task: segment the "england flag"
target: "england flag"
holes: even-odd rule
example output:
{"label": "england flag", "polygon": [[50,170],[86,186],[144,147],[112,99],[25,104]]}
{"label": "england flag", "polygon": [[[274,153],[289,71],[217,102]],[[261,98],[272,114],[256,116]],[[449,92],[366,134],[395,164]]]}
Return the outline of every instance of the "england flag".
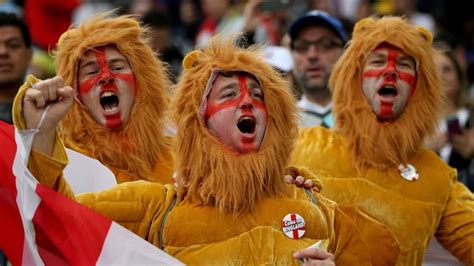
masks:
{"label": "england flag", "polygon": [[59,194],[45,186],[38,183],[27,168],[27,163],[34,131],[28,131],[20,132],[12,126],[0,121],[0,248],[14,265],[148,265],[182,265],[182,263],[109,219]]}

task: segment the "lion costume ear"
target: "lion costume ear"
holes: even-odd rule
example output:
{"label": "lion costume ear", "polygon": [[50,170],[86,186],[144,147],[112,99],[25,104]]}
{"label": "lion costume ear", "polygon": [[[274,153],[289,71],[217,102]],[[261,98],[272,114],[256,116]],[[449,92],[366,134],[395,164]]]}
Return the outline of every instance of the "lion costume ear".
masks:
{"label": "lion costume ear", "polygon": [[202,51],[198,50],[195,50],[187,54],[183,60],[183,69],[186,70],[191,68],[195,66],[199,57],[204,55]]}
{"label": "lion costume ear", "polygon": [[354,28],[354,34],[358,34],[366,30],[366,28],[374,24],[375,22],[375,20],[373,18],[369,17],[367,18],[362,19],[358,22],[357,22]]}
{"label": "lion costume ear", "polygon": [[418,26],[416,29],[420,35],[427,43],[431,45],[433,38],[433,37],[430,31],[427,29],[423,27]]}

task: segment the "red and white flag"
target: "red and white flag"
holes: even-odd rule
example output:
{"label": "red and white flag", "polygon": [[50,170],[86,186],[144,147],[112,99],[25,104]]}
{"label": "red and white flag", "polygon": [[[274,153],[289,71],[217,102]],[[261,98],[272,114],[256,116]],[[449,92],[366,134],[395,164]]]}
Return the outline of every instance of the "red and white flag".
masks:
{"label": "red and white flag", "polygon": [[109,264],[136,265],[152,264],[157,265],[181,265],[182,263],[109,219],[65,197],[43,185],[39,184],[26,167],[31,145],[31,141],[35,133],[34,130],[20,132],[12,126],[0,121],[0,248],[14,265],[105,265]]}

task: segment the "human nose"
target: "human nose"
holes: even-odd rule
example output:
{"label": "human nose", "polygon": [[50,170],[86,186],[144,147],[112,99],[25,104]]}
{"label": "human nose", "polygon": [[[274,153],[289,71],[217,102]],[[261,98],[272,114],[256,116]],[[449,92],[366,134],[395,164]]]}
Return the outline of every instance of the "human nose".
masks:
{"label": "human nose", "polygon": [[102,84],[109,83],[113,81],[113,77],[109,69],[103,69],[100,76],[99,83]]}
{"label": "human nose", "polygon": [[319,47],[315,44],[310,44],[308,48],[307,54],[308,58],[319,58],[320,52],[320,51]]}
{"label": "human nose", "polygon": [[383,73],[383,75],[385,78],[394,79],[398,77],[398,74],[396,70],[393,66],[388,66]]}
{"label": "human nose", "polygon": [[244,108],[249,108],[253,107],[253,100],[248,93],[245,93],[242,98],[242,100],[239,105],[239,107]]}
{"label": "human nose", "polygon": [[4,56],[8,54],[8,49],[5,44],[0,44],[0,55]]}

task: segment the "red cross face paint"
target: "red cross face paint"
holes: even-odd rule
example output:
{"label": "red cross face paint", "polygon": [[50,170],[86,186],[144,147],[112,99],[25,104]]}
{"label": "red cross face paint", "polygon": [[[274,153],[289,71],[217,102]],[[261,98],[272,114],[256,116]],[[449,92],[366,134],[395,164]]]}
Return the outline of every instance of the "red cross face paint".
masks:
{"label": "red cross face paint", "polygon": [[267,123],[267,113],[264,101],[263,91],[259,82],[252,75],[241,72],[214,72],[211,80],[215,78],[210,89],[207,93],[207,98],[201,107],[201,114],[209,130],[224,144],[232,150],[239,153],[248,153],[259,149],[264,136]]}
{"label": "red cross face paint", "polygon": [[381,121],[387,121],[395,119],[402,113],[415,89],[416,83],[416,64],[414,59],[398,48],[389,44],[383,43],[371,52],[369,54],[365,63],[362,76],[362,86],[364,95],[368,100],[374,112]]}
{"label": "red cross face paint", "polygon": [[89,50],[84,53],[79,63],[78,80],[78,99],[87,109],[96,122],[105,127],[112,129],[119,129],[128,121],[134,101],[136,92],[135,83],[135,78],[131,67],[128,61],[119,51],[114,45],[106,45]]}

